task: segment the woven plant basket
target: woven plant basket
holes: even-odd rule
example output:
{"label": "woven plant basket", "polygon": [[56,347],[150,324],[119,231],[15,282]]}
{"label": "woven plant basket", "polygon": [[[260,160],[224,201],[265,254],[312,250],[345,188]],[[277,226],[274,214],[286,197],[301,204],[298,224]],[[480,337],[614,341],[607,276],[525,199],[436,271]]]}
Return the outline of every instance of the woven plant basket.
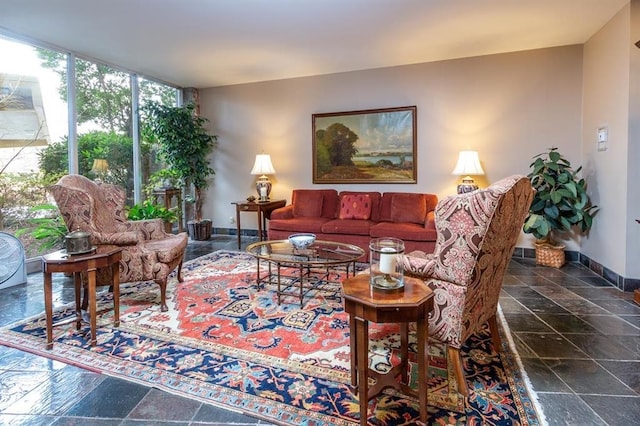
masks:
{"label": "woven plant basket", "polygon": [[536,242],[535,244],[536,248],[536,264],[558,268],[562,267],[565,263],[565,253],[564,251],[565,245],[561,245],[555,246],[545,242],[540,243]]}

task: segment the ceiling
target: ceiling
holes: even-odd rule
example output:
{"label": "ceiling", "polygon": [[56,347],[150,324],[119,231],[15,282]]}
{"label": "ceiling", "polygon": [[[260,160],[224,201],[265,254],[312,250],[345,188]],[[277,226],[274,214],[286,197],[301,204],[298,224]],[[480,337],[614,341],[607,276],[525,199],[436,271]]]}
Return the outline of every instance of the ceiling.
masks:
{"label": "ceiling", "polygon": [[44,42],[48,45],[111,64],[178,86],[203,88],[385,67],[549,47],[584,43],[620,10],[630,0],[244,0],[0,0],[0,33],[30,41]]}

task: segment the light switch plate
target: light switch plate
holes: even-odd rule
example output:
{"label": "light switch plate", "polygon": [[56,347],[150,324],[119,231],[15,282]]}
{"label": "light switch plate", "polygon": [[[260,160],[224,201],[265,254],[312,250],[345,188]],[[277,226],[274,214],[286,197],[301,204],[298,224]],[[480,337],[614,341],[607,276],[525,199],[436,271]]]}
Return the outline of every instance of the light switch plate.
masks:
{"label": "light switch plate", "polygon": [[598,129],[598,142],[606,142],[608,138],[608,128],[606,127],[601,127],[599,128]]}
{"label": "light switch plate", "polygon": [[599,128],[598,127],[597,138],[597,150],[599,151],[603,151],[607,150],[608,144],[608,127],[604,126]]}

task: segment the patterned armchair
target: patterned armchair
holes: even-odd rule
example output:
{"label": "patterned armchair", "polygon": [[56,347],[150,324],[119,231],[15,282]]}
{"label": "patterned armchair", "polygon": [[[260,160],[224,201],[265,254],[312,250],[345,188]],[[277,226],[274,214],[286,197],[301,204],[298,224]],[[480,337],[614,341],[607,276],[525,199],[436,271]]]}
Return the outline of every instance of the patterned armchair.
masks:
{"label": "patterned armchair", "polygon": [[429,336],[447,344],[449,357],[454,367],[459,391],[466,397],[468,393],[459,349],[469,336],[481,329],[482,325],[488,322],[495,351],[499,351],[500,343],[496,319],[498,299],[504,275],[533,197],[534,191],[528,178],[521,176],[511,176],[495,183],[485,189],[446,198],[439,202],[435,211],[435,222],[437,233],[435,253],[428,254],[418,251],[409,253],[402,258],[406,273],[423,279],[434,292],[434,308],[429,317]]}
{"label": "patterned armchair", "polygon": [[[68,175],[63,177],[49,189],[55,200],[69,231],[81,230],[91,233],[91,241],[93,245],[108,244],[122,247],[122,259],[120,263],[120,282],[129,282],[153,280],[160,286],[161,304],[161,311],[167,311],[166,298],[166,287],[169,274],[177,267],[179,282],[183,281],[181,268],[188,239],[186,232],[176,235],[165,233],[162,219],[132,221],[126,220],[125,205],[125,194],[123,189],[114,185],[97,183],[80,175]],[[99,282],[110,282],[109,269],[99,273]]]}

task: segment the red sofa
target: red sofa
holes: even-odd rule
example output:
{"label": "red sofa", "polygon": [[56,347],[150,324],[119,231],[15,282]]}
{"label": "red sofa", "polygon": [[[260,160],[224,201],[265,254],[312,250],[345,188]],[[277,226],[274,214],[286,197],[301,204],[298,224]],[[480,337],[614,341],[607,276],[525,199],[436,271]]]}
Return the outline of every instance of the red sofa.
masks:
{"label": "red sofa", "polygon": [[333,241],[357,245],[366,251],[366,261],[369,255],[369,243],[372,238],[393,237],[403,240],[405,244],[405,252],[420,250],[430,254],[435,249],[436,233],[434,219],[434,210],[438,200],[435,194],[392,192],[381,193],[377,192],[338,191],[331,189],[293,189],[291,204],[272,211],[268,227],[268,239],[273,240],[285,239],[293,233],[314,233],[319,240]]}

